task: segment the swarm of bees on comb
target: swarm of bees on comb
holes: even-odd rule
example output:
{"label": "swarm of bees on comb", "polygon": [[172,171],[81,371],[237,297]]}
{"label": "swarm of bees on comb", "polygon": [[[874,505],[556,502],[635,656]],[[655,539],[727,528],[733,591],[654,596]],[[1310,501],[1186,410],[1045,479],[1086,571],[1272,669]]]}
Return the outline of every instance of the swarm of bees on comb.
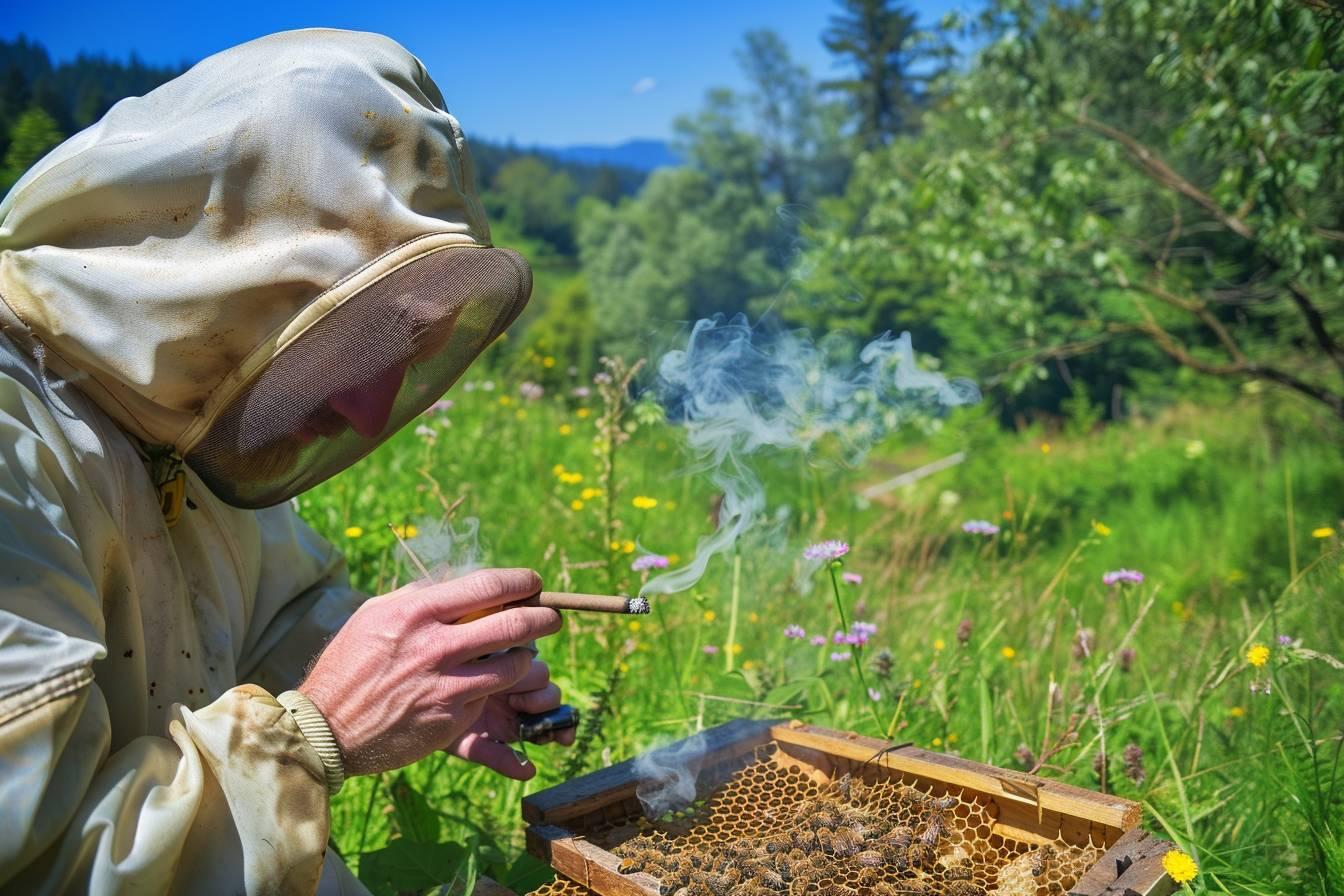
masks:
{"label": "swarm of bees on comb", "polygon": [[[1010,842],[994,832],[990,807],[961,792],[931,792],[896,780],[868,782],[849,774],[820,784],[776,753],[776,744],[759,748],[753,760],[707,800],[678,815],[640,823],[640,832],[612,849],[623,873],[646,872],[658,880],[661,896],[762,896],[816,894],[891,896],[1063,896],[1104,852],[1100,845],[1076,846],[1059,840],[1049,843]],[[545,896],[588,892],[551,887]]]}

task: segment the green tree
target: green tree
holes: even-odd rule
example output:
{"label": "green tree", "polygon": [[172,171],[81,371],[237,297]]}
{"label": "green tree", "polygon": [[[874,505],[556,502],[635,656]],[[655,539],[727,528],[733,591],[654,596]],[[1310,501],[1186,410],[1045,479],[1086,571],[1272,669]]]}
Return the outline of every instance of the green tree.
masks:
{"label": "green tree", "polygon": [[948,53],[946,45],[930,41],[930,35],[919,28],[915,13],[904,5],[886,0],[838,0],[842,11],[832,16],[822,39],[825,48],[853,69],[852,77],[825,82],[821,87],[846,94],[857,120],[857,135],[862,146],[873,149],[914,128],[924,100],[926,83],[937,74]]}
{"label": "green tree", "polygon": [[499,168],[491,182],[490,203],[494,212],[523,234],[543,239],[563,255],[573,252],[573,203],[577,187],[568,173],[555,169],[537,156],[529,155],[509,161]]}
{"label": "green tree", "polygon": [[39,106],[31,106],[21,114],[11,130],[8,147],[0,166],[0,192],[6,192],[18,181],[31,165],[64,139],[52,116]]}
{"label": "green tree", "polygon": [[824,309],[834,319],[859,319],[881,327],[912,317],[931,322],[942,354],[974,363],[985,383],[1002,386],[1008,400],[1054,408],[1066,392],[1050,369],[1069,363],[1086,383],[1139,386],[1167,361],[1166,382],[1266,379],[1310,399],[1344,420],[1344,356],[1337,331],[1344,303],[1344,22],[1288,0],[1179,0],[1161,3],[1102,0],[1052,5],[1002,0],[989,6],[980,24],[988,44],[968,72],[950,77],[946,98],[924,119],[924,131],[862,161],[812,257],[821,294],[851,281],[867,303]]}

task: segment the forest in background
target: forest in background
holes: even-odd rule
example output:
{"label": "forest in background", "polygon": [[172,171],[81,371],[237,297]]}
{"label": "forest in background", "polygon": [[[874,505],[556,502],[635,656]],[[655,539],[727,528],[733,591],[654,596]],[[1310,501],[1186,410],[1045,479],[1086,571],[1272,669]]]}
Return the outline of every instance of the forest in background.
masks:
{"label": "forest in background", "polygon": [[[1275,386],[1344,423],[1344,349],[1337,332],[1344,291],[1344,12],[1326,0],[1183,0],[1160,4],[1093,0],[1069,4],[992,0],[976,16],[921,23],[910,9],[887,0],[842,0],[821,38],[840,76],[821,79],[795,61],[788,46],[768,29],[745,34],[738,55],[747,88],[714,90],[673,125],[682,166],[644,172],[563,162],[533,150],[474,141],[482,187],[499,243],[517,242],[539,269],[537,296],[513,342],[514,351],[543,350],[587,372],[602,352],[641,356],[671,344],[688,321],[739,311],[820,332],[849,331],[860,337],[909,329],[929,362],[980,381],[1004,421],[1067,418],[1120,419],[1182,398],[1229,397],[1248,384]],[[146,92],[181,70],[89,56],[54,65],[40,43],[22,38],[0,45],[0,189],[6,189],[52,145],[96,120],[119,97]],[[966,59],[953,46],[978,48]]]}

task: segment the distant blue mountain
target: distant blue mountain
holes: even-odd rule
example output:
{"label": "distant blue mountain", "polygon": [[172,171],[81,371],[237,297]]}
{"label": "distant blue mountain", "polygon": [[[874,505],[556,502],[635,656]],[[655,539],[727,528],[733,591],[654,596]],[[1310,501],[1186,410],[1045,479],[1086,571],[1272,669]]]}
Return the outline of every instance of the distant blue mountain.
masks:
{"label": "distant blue mountain", "polygon": [[562,160],[592,165],[607,164],[631,168],[646,172],[661,167],[681,165],[683,160],[675,153],[666,141],[651,139],[634,139],[615,145],[582,145],[540,148],[541,152]]}

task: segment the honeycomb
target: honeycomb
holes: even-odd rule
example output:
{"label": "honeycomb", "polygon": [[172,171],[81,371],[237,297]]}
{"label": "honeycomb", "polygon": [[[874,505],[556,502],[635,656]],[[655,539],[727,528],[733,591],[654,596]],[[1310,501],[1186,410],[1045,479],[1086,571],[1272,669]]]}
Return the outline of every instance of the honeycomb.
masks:
{"label": "honeycomb", "polygon": [[[707,799],[653,821],[642,818],[610,821],[583,833],[621,858],[621,872],[645,871],[658,879],[663,896],[749,896],[823,894],[838,896],[1063,896],[1104,853],[1104,844],[1075,845],[1057,837],[1052,843],[1009,840],[994,831],[995,806],[973,793],[922,787],[875,768],[829,780],[795,763],[772,742],[757,748],[749,762]],[[563,878],[534,891],[532,896],[582,896],[593,891]]]}

